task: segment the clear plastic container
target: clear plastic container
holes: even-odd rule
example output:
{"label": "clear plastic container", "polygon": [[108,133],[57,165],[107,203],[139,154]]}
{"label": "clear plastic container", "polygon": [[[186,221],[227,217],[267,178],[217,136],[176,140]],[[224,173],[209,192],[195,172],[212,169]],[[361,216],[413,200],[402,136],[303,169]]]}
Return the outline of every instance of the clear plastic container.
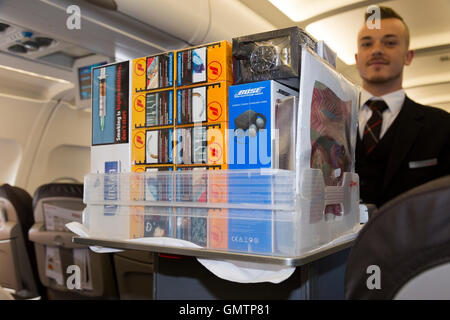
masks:
{"label": "clear plastic container", "polygon": [[84,191],[84,201],[87,206],[83,215],[83,223],[89,230],[92,237],[122,240],[135,238],[164,236],[186,240],[208,249],[287,257],[299,256],[304,253],[327,243],[352,230],[359,222],[359,177],[353,173],[345,173],[341,186],[325,186],[321,170],[315,169],[307,169],[302,171],[297,179],[295,172],[284,170],[256,169],[247,170],[166,171],[139,173],[104,174],[89,174],[85,176]]}

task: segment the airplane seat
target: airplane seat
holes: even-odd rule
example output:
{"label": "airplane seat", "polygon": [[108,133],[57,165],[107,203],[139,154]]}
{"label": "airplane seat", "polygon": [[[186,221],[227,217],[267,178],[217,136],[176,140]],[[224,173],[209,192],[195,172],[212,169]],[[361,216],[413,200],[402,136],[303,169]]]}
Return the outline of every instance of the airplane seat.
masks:
{"label": "airplane seat", "polygon": [[45,300],[45,292],[44,287],[40,284],[37,270],[36,257],[33,249],[33,245],[28,237],[28,232],[34,222],[32,207],[32,199],[28,192],[18,187],[5,184],[0,187],[0,286],[9,289],[13,294],[14,298],[19,299],[41,298]]}
{"label": "airplane seat", "polygon": [[120,297],[121,300],[152,300],[153,298],[154,277],[155,263],[154,254],[145,251],[127,250],[126,251],[120,252],[114,254],[114,262],[115,266],[117,283]]}
{"label": "airplane seat", "polygon": [[49,299],[118,299],[112,258],[111,254],[97,254],[90,250],[88,246],[76,244],[72,242],[73,233],[65,229],[65,224],[72,221],[77,221],[81,222],[82,212],[85,207],[83,200],[83,184],[63,183],[51,183],[40,186],[34,193],[33,204],[35,225],[30,229],[29,235],[34,244],[37,260],[40,281],[47,289]]}
{"label": "airplane seat", "polygon": [[351,251],[348,261],[345,279],[345,299],[399,299],[403,300],[418,299],[450,299],[450,175],[434,180],[410,190],[383,205],[366,224],[360,232]]}

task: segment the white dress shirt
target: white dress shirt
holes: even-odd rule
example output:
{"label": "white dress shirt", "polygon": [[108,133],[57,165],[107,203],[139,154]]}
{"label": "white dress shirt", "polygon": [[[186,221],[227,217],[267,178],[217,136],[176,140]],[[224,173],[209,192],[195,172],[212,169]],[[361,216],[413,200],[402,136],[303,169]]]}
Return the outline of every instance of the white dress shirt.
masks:
{"label": "white dress shirt", "polygon": [[401,89],[391,93],[384,95],[380,97],[376,97],[364,89],[362,89],[360,103],[361,103],[360,110],[358,115],[359,131],[360,137],[362,140],[365,125],[372,115],[372,110],[365,104],[369,99],[374,100],[384,100],[388,107],[383,113],[383,120],[380,134],[380,138],[382,138],[399,113],[404,102],[406,95],[404,89]]}

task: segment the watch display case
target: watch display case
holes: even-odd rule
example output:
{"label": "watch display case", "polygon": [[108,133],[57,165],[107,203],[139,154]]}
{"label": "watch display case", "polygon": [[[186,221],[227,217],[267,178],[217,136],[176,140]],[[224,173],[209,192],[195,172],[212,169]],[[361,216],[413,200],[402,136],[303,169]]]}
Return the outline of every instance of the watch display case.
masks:
{"label": "watch display case", "polygon": [[300,72],[301,45],[306,45],[316,52],[317,43],[312,37],[303,30],[297,27],[283,29],[235,38],[233,40],[234,78],[236,84],[267,80],[277,80],[287,85],[297,89]]}

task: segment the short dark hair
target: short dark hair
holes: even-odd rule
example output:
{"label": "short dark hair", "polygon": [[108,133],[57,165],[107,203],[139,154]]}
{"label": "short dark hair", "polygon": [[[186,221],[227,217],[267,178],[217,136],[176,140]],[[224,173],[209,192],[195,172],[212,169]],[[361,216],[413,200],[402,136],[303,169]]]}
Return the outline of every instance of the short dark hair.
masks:
{"label": "short dark hair", "polygon": [[[380,12],[380,18],[381,20],[391,18],[397,19],[401,21],[404,25],[406,29],[407,37],[406,39],[407,43],[408,48],[409,46],[410,36],[409,29],[403,18],[394,10],[392,8],[384,6],[376,6],[379,8]],[[365,16],[365,22],[367,21],[369,17],[373,14],[366,11]]]}

